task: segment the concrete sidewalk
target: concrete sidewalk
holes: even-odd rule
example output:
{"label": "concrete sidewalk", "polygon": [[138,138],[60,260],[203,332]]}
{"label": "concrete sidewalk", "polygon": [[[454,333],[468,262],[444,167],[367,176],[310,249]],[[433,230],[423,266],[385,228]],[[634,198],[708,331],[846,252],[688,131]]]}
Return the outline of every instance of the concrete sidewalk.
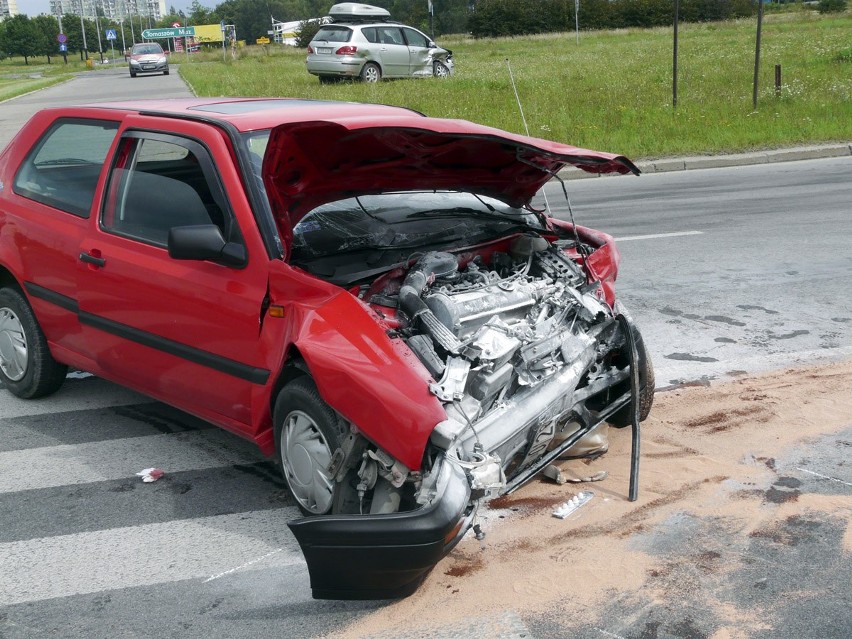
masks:
{"label": "concrete sidewalk", "polygon": [[[644,173],[655,173],[696,169],[716,168],[824,158],[852,156],[852,142],[838,143],[784,148],[726,155],[712,155],[654,159],[637,161],[636,166]],[[601,177],[607,177],[613,174],[602,175],[590,173],[570,167],[560,172],[562,179],[575,179]]]}

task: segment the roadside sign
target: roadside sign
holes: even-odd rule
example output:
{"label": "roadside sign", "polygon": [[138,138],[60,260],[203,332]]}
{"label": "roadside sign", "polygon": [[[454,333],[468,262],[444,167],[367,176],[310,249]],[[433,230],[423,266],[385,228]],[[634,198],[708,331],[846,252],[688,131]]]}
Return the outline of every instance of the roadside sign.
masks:
{"label": "roadside sign", "polygon": [[260,37],[256,39],[256,43],[259,44],[269,44],[271,40],[267,37]]}
{"label": "roadside sign", "polygon": [[114,29],[108,29],[105,31],[106,35],[106,39],[109,40],[116,40],[116,30]]}
{"label": "roadside sign", "polygon": [[67,35],[63,33],[61,33],[57,35],[57,40],[59,43],[63,43],[67,42]]}
{"label": "roadside sign", "polygon": [[59,46],[59,51],[63,53],[67,52],[67,44],[63,43],[62,42]]}
{"label": "roadside sign", "polygon": [[180,27],[178,28],[168,28],[146,29],[142,31],[142,38],[149,39],[157,39],[181,37],[191,36],[195,36],[195,27]]}

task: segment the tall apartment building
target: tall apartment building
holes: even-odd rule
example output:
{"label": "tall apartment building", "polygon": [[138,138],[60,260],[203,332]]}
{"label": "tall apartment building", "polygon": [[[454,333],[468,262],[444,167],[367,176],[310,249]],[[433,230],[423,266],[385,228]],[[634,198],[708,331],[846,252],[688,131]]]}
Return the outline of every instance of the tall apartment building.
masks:
{"label": "tall apartment building", "polygon": [[13,16],[17,15],[19,12],[17,6],[17,0],[0,0],[0,19],[2,19]]}
{"label": "tall apartment building", "polygon": [[[113,19],[123,19],[129,16],[143,16],[158,20],[167,13],[166,0],[50,0],[50,13],[55,16],[64,15],[69,13],[89,18],[94,18],[100,9],[100,15]],[[13,3],[17,0],[8,0]]]}

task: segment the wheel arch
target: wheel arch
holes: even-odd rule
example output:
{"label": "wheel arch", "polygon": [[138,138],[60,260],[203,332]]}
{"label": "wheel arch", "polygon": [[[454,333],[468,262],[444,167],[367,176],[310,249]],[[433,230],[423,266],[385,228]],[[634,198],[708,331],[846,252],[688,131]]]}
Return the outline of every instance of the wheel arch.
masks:
{"label": "wheel arch", "polygon": [[283,388],[290,382],[302,376],[311,376],[310,370],[298,347],[292,343],[287,350],[283,363],[271,391],[269,399],[269,405],[270,415],[273,413],[277,397]]}
{"label": "wheel arch", "polygon": [[26,296],[21,285],[9,269],[8,269],[2,264],[0,264],[0,288],[6,287],[10,287],[15,289]]}

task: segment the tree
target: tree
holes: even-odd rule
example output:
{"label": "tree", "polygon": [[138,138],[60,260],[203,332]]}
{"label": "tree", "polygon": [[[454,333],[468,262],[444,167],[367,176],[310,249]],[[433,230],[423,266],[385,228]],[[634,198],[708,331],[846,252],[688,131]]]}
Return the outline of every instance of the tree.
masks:
{"label": "tree", "polygon": [[190,6],[188,18],[188,24],[193,25],[211,24],[213,21],[211,17],[212,10],[202,5],[199,0],[193,0]]}
{"label": "tree", "polygon": [[58,20],[52,16],[43,14],[31,19],[34,25],[41,36],[37,44],[41,47],[38,54],[47,56],[48,62],[50,65],[52,56],[58,55],[58,42],[55,37],[59,34],[59,27]]}
{"label": "tree", "polygon": [[5,44],[7,51],[10,55],[19,55],[23,57],[27,66],[29,57],[40,54],[42,36],[30,18],[22,13],[4,21],[5,31]]}

